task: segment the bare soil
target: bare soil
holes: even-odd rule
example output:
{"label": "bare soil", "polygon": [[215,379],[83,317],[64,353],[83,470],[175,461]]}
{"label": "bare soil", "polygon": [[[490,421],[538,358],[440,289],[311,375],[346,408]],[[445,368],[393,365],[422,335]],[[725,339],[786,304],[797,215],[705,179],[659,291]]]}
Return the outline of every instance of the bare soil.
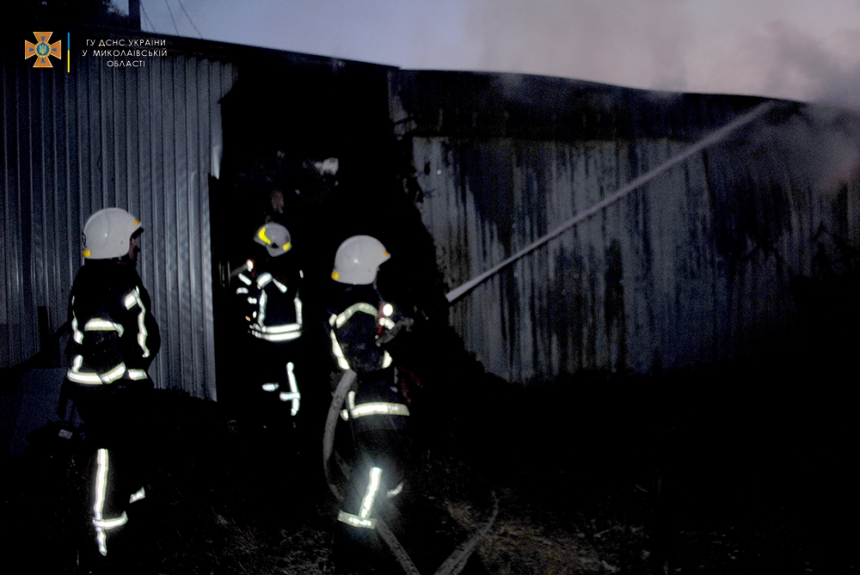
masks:
{"label": "bare soil", "polygon": [[[437,420],[418,404],[436,405],[438,398],[416,397],[416,466],[408,524],[412,531],[402,540],[421,573],[433,574],[453,549],[488,520],[497,501],[498,515],[462,572],[468,574],[666,573],[670,574],[856,573],[857,510],[856,425],[845,397],[777,399],[770,395],[750,397],[739,408],[733,391],[719,396],[685,396],[678,385],[604,378],[534,386],[529,393],[493,380],[491,390],[461,396],[460,408]],[[129,524],[134,526],[121,572],[129,574],[333,574],[332,541],[338,504],[325,483],[317,436],[299,442],[290,430],[264,430],[244,425],[220,406],[173,391],[158,391],[149,444],[147,498]],[[85,460],[49,427],[33,437],[27,456],[3,460],[3,573],[74,573],[83,517]],[[668,390],[676,403],[663,401]]]}

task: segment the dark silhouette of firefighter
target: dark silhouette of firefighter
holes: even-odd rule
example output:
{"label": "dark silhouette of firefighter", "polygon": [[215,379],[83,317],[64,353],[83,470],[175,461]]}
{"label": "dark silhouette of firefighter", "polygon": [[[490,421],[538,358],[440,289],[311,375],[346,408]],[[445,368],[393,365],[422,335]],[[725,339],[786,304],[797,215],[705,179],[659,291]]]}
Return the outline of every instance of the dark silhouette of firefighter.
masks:
{"label": "dark silhouette of firefighter", "polygon": [[329,313],[329,322],[332,351],[341,370],[351,370],[357,373],[356,383],[348,394],[342,416],[350,422],[357,451],[355,465],[351,471],[341,508],[338,514],[338,530],[335,540],[335,559],[341,571],[346,572],[379,561],[381,547],[377,532],[378,514],[385,500],[396,500],[404,489],[410,452],[407,433],[409,410],[397,387],[393,359],[386,347],[398,330],[409,321],[407,317],[398,323],[398,314],[391,303],[384,301],[377,290],[376,281],[379,266],[390,258],[383,244],[371,236],[360,235],[351,237],[342,243],[336,253],[332,277],[338,285]]}
{"label": "dark silhouette of firefighter", "polygon": [[298,344],[302,334],[303,310],[299,291],[302,273],[295,259],[289,231],[281,224],[271,222],[259,227],[253,240],[265,249],[265,256],[256,262],[249,260],[246,268],[237,275],[236,295],[249,337],[251,350],[249,359],[252,391],[252,414],[263,427],[283,430],[293,428],[301,406],[301,396],[298,381],[300,349]]}
{"label": "dark silhouette of firefighter", "polygon": [[84,265],[77,274],[70,295],[69,318],[72,334],[67,350],[69,364],[65,384],[84,423],[86,443],[92,451],[90,497],[92,537],[83,556],[102,563],[99,557],[115,556],[115,545],[128,537],[129,509],[132,503],[144,498],[142,450],[149,392],[153,386],[147,371],[160,347],[159,329],[151,310],[150,298],[136,270],[139,251],[138,239],[144,228],[136,218],[123,209],[107,208],[97,212],[88,219],[84,228]]}

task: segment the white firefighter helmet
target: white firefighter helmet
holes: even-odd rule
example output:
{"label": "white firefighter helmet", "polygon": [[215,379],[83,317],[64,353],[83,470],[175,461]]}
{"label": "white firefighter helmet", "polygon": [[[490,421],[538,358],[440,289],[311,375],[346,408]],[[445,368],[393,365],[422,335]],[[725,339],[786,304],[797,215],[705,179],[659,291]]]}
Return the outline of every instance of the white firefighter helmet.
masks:
{"label": "white firefighter helmet", "polygon": [[128,254],[130,247],[130,239],[135,232],[142,229],[141,223],[130,213],[120,208],[107,208],[95,212],[87,221],[84,227],[84,245],[83,254],[85,258],[94,260],[118,258]]}
{"label": "white firefighter helmet", "polygon": [[267,250],[270,256],[275,257],[282,255],[291,249],[291,237],[288,231],[283,225],[276,223],[267,223],[260,227],[257,231],[254,238],[255,242],[264,246]]}
{"label": "white firefighter helmet", "polygon": [[375,279],[378,267],[391,257],[383,244],[375,238],[367,235],[357,235],[349,238],[342,243],[336,252],[332,277],[336,281],[347,284],[358,285],[372,284]]}

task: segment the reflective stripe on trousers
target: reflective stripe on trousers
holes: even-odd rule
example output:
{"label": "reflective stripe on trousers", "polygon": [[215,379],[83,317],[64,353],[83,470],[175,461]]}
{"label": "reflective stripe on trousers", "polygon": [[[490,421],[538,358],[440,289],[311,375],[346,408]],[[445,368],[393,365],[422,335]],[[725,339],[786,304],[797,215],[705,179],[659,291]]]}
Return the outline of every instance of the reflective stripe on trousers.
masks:
{"label": "reflective stripe on trousers", "polygon": [[[108,536],[111,531],[124,525],[128,522],[127,512],[123,511],[118,515],[110,516],[105,516],[105,508],[109,492],[115,487],[111,483],[111,458],[109,449],[99,448],[96,454],[94,481],[93,488],[94,492],[92,525],[94,526],[99,553],[105,557],[108,553]],[[133,503],[145,498],[145,491],[143,487],[136,492],[130,495],[128,503]]]}
{"label": "reflective stripe on trousers", "polygon": [[346,421],[350,419],[355,419],[375,415],[385,415],[410,416],[409,408],[404,404],[387,402],[368,402],[355,405],[355,391],[350,391],[347,396],[347,407],[341,411],[341,418]]}
{"label": "reflective stripe on trousers", "polygon": [[373,509],[381,481],[382,475],[382,470],[378,467],[372,467],[369,472],[368,485],[362,498],[358,514],[354,514],[343,510],[339,510],[338,520],[349,525],[360,528],[374,529],[376,525],[376,521],[373,517]]}

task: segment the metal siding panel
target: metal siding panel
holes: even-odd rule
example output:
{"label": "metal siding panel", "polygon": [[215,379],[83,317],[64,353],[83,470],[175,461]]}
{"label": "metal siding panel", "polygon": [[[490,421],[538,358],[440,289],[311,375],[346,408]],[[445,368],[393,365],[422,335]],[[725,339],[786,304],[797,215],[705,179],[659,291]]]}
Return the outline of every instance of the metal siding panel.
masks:
{"label": "metal siding panel", "polygon": [[167,257],[167,231],[165,206],[166,198],[163,189],[164,173],[166,169],[162,151],[164,146],[161,122],[165,113],[163,78],[165,73],[163,69],[170,64],[159,58],[153,60],[148,68],[148,86],[144,93],[147,104],[144,127],[145,133],[146,154],[150,165],[147,171],[148,183],[147,193],[150,201],[145,203],[150,209],[150,226],[144,237],[148,239],[150,256],[148,269],[149,275],[144,279],[153,299],[153,311],[162,331],[162,349],[156,359],[154,376],[157,385],[162,388],[170,387],[171,383],[168,378],[169,352],[166,340],[171,332],[167,316],[168,303],[166,287],[169,264]]}
{"label": "metal siding panel", "polygon": [[56,80],[52,97],[54,133],[58,135],[52,140],[52,149],[54,168],[51,190],[51,200],[52,216],[46,224],[49,229],[49,245],[53,246],[54,253],[49,262],[50,269],[49,278],[49,296],[46,304],[50,317],[50,329],[55,332],[65,321],[66,317],[64,286],[69,285],[70,238],[68,220],[69,157],[66,143],[69,139],[67,95],[69,79],[61,73]]}
{"label": "metal siding panel", "polygon": [[20,293],[17,288],[16,275],[16,268],[20,263],[18,248],[16,221],[17,223],[18,166],[16,151],[18,150],[17,125],[18,120],[17,107],[19,84],[17,77],[18,67],[10,61],[11,56],[0,54],[4,64],[0,67],[0,80],[4,97],[0,103],[2,107],[2,133],[0,133],[0,160],[2,160],[2,186],[3,196],[0,204],[4,250],[0,250],[0,271],[2,271],[2,293],[0,293],[0,360],[4,366],[19,360],[18,356],[13,349],[14,342],[19,341],[13,327],[16,310],[20,309],[15,300],[15,295]]}
{"label": "metal siding panel", "polygon": [[38,306],[45,299],[45,267],[48,256],[45,245],[44,212],[46,201],[46,176],[49,169],[49,140],[50,127],[46,121],[49,92],[50,78],[38,73],[30,83],[30,101],[31,125],[33,129],[31,136],[31,156],[33,160],[30,175],[30,195],[29,216],[25,224],[29,241],[25,243],[29,248],[29,256],[24,258],[30,272],[30,281],[31,289],[29,296],[33,306]]}
{"label": "metal siding panel", "polygon": [[189,204],[192,193],[193,175],[194,167],[193,158],[189,153],[189,138],[192,125],[190,114],[192,103],[191,85],[193,80],[187,76],[187,59],[176,59],[174,70],[174,93],[178,95],[177,100],[182,104],[175,109],[174,120],[176,124],[175,138],[174,142],[176,158],[175,175],[176,192],[174,209],[176,214],[178,240],[176,245],[179,258],[177,284],[177,295],[179,315],[176,319],[181,337],[179,352],[179,362],[183,381],[194,382],[194,373],[193,300],[194,261],[193,212],[189,212]]}
{"label": "metal siding panel", "polygon": [[199,103],[201,81],[199,68],[195,59],[189,59],[186,63],[187,124],[185,150],[189,165],[187,171],[186,206],[185,210],[188,221],[189,245],[188,296],[188,337],[190,353],[182,362],[189,365],[191,372],[191,379],[195,384],[193,395],[203,396],[203,363],[197,359],[205,356],[205,351],[201,337],[203,320],[202,307],[196,304],[202,300],[202,250],[201,245],[202,241],[200,220],[202,216],[202,194],[200,173],[202,168],[200,153],[201,144],[206,141],[200,137],[199,113],[198,109]]}
{"label": "metal siding panel", "polygon": [[24,150],[28,151],[29,159],[27,163],[19,154],[21,183],[19,199],[20,219],[19,229],[20,237],[20,254],[22,266],[20,278],[21,314],[20,321],[21,328],[29,327],[27,339],[22,338],[22,344],[26,342],[27,346],[22,349],[36,351],[35,324],[34,271],[33,260],[34,245],[33,238],[33,222],[32,218],[34,197],[37,192],[35,181],[42,167],[39,142],[37,142],[39,126],[38,101],[34,95],[35,82],[29,81],[22,86],[23,97],[19,104],[19,118],[23,121],[18,134]]}
{"label": "metal siding panel", "polygon": [[[177,370],[168,372],[178,380],[183,377],[180,348],[182,338],[177,284],[180,272],[178,245],[178,223],[176,215],[176,151],[175,140],[176,122],[175,109],[177,101],[174,82],[175,57],[164,62],[159,79],[162,84],[157,92],[164,110],[155,117],[156,140],[159,144],[156,159],[163,167],[160,183],[161,193],[155,192],[163,199],[162,212],[162,237],[164,241],[164,251],[156,254],[161,257],[166,273],[163,279],[163,291],[160,295],[165,304],[159,319],[165,325],[167,332],[176,336],[168,339],[163,338],[162,349],[164,356],[161,361]],[[159,382],[161,386],[173,386],[177,383],[171,380]],[[170,93],[174,96],[169,98],[164,97]]]}
{"label": "metal siding panel", "polygon": [[201,375],[206,386],[202,393],[205,398],[217,399],[216,389],[214,315],[213,302],[212,251],[209,175],[213,173],[216,177],[220,172],[220,160],[223,147],[221,124],[221,108],[220,101],[232,87],[236,79],[235,68],[231,65],[212,62],[208,62],[206,76],[208,88],[204,99],[201,104],[202,111],[201,118],[209,120],[201,122],[201,132],[199,152],[201,166],[206,166],[201,172],[200,186],[206,185],[205,196],[201,195],[200,218],[201,252],[201,279],[203,314],[201,331],[208,360],[204,365],[205,370]]}
{"label": "metal siding panel", "polygon": [[204,381],[206,385],[204,397],[217,400],[215,356],[214,299],[212,269],[212,247],[210,203],[209,175],[220,176],[220,163],[223,144],[220,100],[232,87],[236,79],[235,69],[231,64],[210,63],[208,71],[209,88],[207,100],[209,122],[204,124],[208,129],[208,140],[201,139],[201,143],[208,142],[208,149],[201,148],[201,163],[207,167],[205,171],[207,190],[204,207],[202,205],[201,232],[203,239],[202,249],[204,264],[202,271],[203,304],[204,308],[203,334],[208,360],[205,365]]}
{"label": "metal siding panel", "polygon": [[50,317],[54,311],[50,306],[53,289],[56,286],[52,269],[58,257],[56,243],[51,240],[55,227],[56,214],[54,209],[55,187],[58,167],[56,153],[57,138],[53,135],[60,131],[60,126],[55,123],[54,110],[55,85],[54,74],[44,80],[46,80],[43,90],[42,121],[44,145],[43,149],[44,167],[41,184],[41,204],[38,208],[39,212],[37,232],[40,238],[42,258],[36,261],[34,267],[39,268],[41,277],[38,284],[37,305],[45,306],[48,313],[49,327],[55,326],[50,321]]}

